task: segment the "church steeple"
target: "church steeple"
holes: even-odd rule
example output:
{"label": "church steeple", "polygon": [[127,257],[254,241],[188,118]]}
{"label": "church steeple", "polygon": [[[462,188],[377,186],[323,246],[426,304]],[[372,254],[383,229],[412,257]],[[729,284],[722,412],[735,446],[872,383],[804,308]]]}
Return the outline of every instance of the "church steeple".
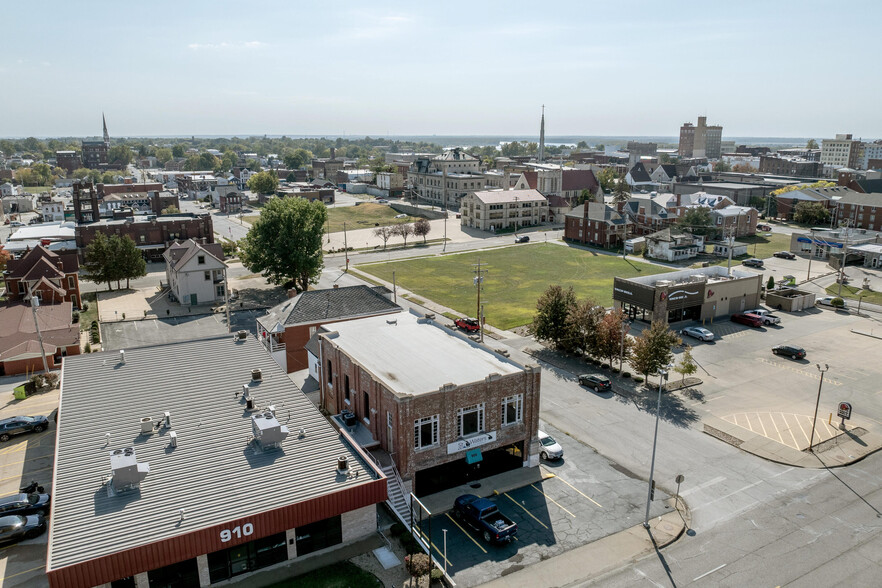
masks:
{"label": "church steeple", "polygon": [[110,140],[106,122],[106,118],[103,112],[102,114],[103,126],[103,138],[104,142],[109,144]]}
{"label": "church steeple", "polygon": [[544,161],[545,139],[545,130],[544,107],[544,103],[542,106],[542,113],[540,131],[539,145],[538,158],[538,162],[541,163]]}

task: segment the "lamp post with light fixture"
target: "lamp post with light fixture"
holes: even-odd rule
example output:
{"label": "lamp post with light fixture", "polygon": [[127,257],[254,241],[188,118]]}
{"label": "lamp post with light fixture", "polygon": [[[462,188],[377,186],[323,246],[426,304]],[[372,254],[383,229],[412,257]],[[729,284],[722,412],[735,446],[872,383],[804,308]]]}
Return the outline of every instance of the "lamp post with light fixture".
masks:
{"label": "lamp post with light fixture", "polygon": [[659,369],[659,384],[655,428],[654,432],[649,481],[645,517],[643,524],[645,528],[649,529],[649,512],[654,489],[654,482],[653,478],[654,472],[654,465],[656,453],[657,439],[663,383],[667,378],[668,374],[668,370],[672,368],[672,364],[667,364],[664,369]]}

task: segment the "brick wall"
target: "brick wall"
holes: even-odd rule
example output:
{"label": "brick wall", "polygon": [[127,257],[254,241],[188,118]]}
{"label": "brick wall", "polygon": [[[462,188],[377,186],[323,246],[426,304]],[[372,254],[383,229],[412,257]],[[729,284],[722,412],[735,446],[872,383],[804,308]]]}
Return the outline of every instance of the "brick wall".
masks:
{"label": "brick wall", "polygon": [[[355,362],[323,337],[320,339],[321,385],[324,389],[324,408],[332,414],[338,414],[344,407],[352,410],[382,448],[390,452],[403,479],[412,479],[413,472],[463,458],[463,452],[447,454],[447,445],[457,440],[458,409],[484,402],[484,432],[497,432],[496,440],[480,447],[485,452],[523,440],[525,461],[531,460],[538,451],[538,445],[534,443],[539,418],[540,370],[537,366],[527,366],[523,372],[503,376],[492,375],[481,381],[413,396],[400,397],[381,384],[369,370]],[[432,416],[439,415],[439,444],[431,448],[414,451],[414,422],[418,419]],[[502,404],[504,397],[523,394],[522,422],[502,427]],[[390,437],[387,426],[387,413],[391,416],[392,432]],[[327,370],[329,365],[332,372],[332,386],[328,385]],[[349,376],[349,393],[347,400],[345,376]],[[369,406],[363,405],[366,394]]]}

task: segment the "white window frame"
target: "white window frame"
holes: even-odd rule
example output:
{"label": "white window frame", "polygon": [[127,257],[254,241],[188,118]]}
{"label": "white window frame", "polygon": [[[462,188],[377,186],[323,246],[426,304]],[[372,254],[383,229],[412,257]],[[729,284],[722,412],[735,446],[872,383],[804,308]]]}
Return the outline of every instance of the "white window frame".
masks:
{"label": "white window frame", "polygon": [[[502,403],[502,412],[501,421],[503,426],[518,424],[522,422],[523,418],[523,395],[521,394],[505,397]],[[508,421],[508,410],[511,405],[514,405],[515,415],[515,419],[511,421]]]}
{"label": "white window frame", "polygon": [[[437,414],[430,416],[414,420],[414,449],[417,450],[425,449],[439,446],[439,415]],[[432,444],[424,445],[421,442],[421,431],[422,427],[427,425],[431,427]]]}
{"label": "white window frame", "polygon": [[458,409],[457,428],[458,437],[463,438],[465,437],[463,430],[463,419],[466,414],[470,414],[476,412],[478,417],[477,430],[473,433],[469,433],[470,436],[482,433],[485,429],[484,408],[484,403],[480,403]]}

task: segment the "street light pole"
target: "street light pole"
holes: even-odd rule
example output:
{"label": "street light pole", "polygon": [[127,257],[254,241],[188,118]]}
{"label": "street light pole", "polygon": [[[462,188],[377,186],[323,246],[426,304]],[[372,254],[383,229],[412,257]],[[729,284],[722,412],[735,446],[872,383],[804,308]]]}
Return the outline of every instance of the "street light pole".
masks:
{"label": "street light pole", "polygon": [[665,369],[659,369],[660,378],[659,382],[656,418],[653,442],[647,499],[645,517],[643,526],[648,529],[649,527],[649,516],[650,506],[653,494],[653,487],[654,465],[656,453],[657,438],[660,414],[660,410],[663,382],[667,377],[668,373],[667,369],[671,369],[672,365],[668,364]]}
{"label": "street light pole", "polygon": [[812,259],[814,255],[815,244],[813,236],[813,229],[811,229],[810,234],[810,238],[809,261],[808,266],[807,281],[811,280],[810,279],[811,265]]}
{"label": "street light pole", "polygon": [[824,368],[822,369],[819,364],[815,364],[820,373],[820,379],[815,409],[810,438],[809,451],[813,453],[813,438],[817,416],[822,385],[823,384],[824,374],[829,368],[828,364],[824,364]]}

